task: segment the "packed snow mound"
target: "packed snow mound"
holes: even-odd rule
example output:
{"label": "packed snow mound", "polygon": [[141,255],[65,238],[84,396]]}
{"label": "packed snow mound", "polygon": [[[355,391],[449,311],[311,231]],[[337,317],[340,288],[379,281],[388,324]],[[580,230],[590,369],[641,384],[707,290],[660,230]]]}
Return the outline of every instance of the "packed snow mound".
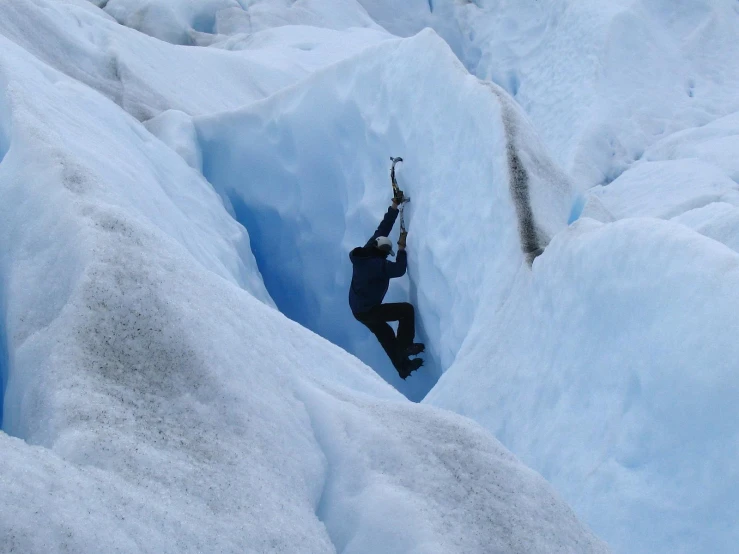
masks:
{"label": "packed snow mound", "polygon": [[734,552],[739,536],[732,508],[739,497],[739,474],[733,461],[739,453],[738,409],[739,380],[734,362],[739,355],[734,329],[739,306],[739,255],[724,246],[679,225],[654,219],[632,218],[604,225],[585,218],[558,235],[534,264],[532,273],[521,273],[505,305],[475,326],[455,363],[426,398],[429,404],[446,407],[479,421],[555,486],[579,513],[620,552]]}
{"label": "packed snow mound", "polygon": [[[390,41],[368,49],[358,56],[315,73],[305,81],[242,110],[196,119],[205,175],[230,205],[234,216],[248,228],[258,263],[271,297],[285,314],[363,359],[410,398],[420,399],[445,367],[451,364],[479,310],[491,308],[478,302],[481,289],[490,282],[491,306],[501,302],[523,263],[542,251],[553,234],[566,227],[571,203],[569,182],[553,163],[523,115],[500,88],[470,76],[442,40],[430,30],[410,39]],[[420,334],[427,346],[427,366],[406,383],[400,380],[373,336],[352,317],[347,300],[352,268],[347,255],[352,248],[365,243],[375,230],[391,199],[389,156],[400,155],[406,160],[398,169],[399,186],[412,198],[408,208],[410,286],[403,280],[394,280],[387,300],[410,299],[418,309]]]}
{"label": "packed snow mound", "polygon": [[[270,32],[269,37],[227,37],[210,48],[193,48],[168,44],[116,23],[110,16],[84,2],[76,3],[30,0],[26,2],[0,2],[0,33],[10,39],[48,65],[104,94],[138,119],[147,120],[171,108],[193,116],[233,109],[263,98],[298,81],[317,69],[335,62],[387,38],[387,34],[367,29],[360,33],[342,33],[327,29],[293,28],[291,33]],[[184,10],[183,6],[196,6],[205,10],[210,3],[167,2],[172,10]]]}
{"label": "packed snow mound", "polygon": [[[357,359],[293,322],[273,308],[257,269],[245,229],[232,220],[212,187],[180,157],[111,100],[48,66],[0,35],[0,134],[6,151],[0,166],[0,276],[3,338],[7,353],[3,430],[0,434],[0,493],[5,501],[0,540],[19,552],[336,552],[489,552],[491,544],[506,552],[606,552],[607,548],[582,526],[542,478],[519,463],[478,425],[446,411],[412,405]],[[190,132],[181,115],[163,123]]]}

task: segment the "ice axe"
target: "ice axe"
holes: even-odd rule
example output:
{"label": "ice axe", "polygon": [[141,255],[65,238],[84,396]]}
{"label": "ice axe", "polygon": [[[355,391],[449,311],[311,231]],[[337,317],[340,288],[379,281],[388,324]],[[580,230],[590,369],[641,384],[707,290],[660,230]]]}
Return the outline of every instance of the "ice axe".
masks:
{"label": "ice axe", "polygon": [[396,203],[399,204],[400,218],[400,229],[402,233],[406,233],[407,231],[405,227],[403,211],[404,204],[410,201],[410,198],[405,196],[403,192],[399,187],[396,179],[395,172],[396,164],[403,161],[403,157],[390,157],[392,164],[390,173],[393,192],[393,197]]}

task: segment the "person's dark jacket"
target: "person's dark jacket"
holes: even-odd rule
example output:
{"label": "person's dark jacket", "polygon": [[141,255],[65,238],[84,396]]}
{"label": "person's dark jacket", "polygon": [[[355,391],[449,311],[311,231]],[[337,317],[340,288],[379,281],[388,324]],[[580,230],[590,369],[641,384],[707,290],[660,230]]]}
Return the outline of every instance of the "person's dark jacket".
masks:
{"label": "person's dark jacket", "polygon": [[387,255],[374,246],[375,239],[381,236],[388,237],[400,211],[390,207],[374,234],[364,247],[357,247],[350,252],[349,256],[353,266],[353,275],[349,295],[350,308],[355,315],[365,312],[382,303],[389,286],[389,279],[404,275],[407,267],[407,256],[404,250],[398,250],[395,262],[387,260]]}

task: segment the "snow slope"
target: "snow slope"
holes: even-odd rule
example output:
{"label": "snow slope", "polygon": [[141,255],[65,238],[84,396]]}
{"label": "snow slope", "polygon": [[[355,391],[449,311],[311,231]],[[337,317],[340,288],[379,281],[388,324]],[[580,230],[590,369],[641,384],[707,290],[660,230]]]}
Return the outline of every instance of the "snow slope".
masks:
{"label": "snow slope", "polygon": [[[408,402],[357,359],[275,311],[258,270],[246,230],[229,216],[217,194],[194,168],[152,134],[108,95],[95,65],[83,79],[63,75],[85,65],[88,53],[73,49],[57,59],[43,44],[30,48],[34,31],[4,19],[0,44],[0,287],[5,355],[0,364],[5,385],[0,465],[0,541],[12,552],[484,552],[607,552],[542,478],[524,466],[475,423],[445,411]],[[73,37],[67,17],[43,19],[58,37]],[[187,117],[175,116],[149,124],[188,133]],[[26,4],[57,16],[65,4]]]}
{"label": "snow slope", "polygon": [[734,361],[738,354],[733,329],[738,308],[735,289],[739,278],[739,259],[735,252],[680,225],[652,219],[632,218],[605,225],[585,218],[554,240],[546,252],[536,260],[532,274],[522,274],[508,300],[495,315],[472,331],[455,363],[425,400],[432,404],[447,407],[481,422],[532,467],[536,468],[621,552],[732,552],[738,533],[732,506],[739,493],[739,475],[733,461],[739,452],[739,434],[733,423],[739,416],[735,401],[739,388]]}

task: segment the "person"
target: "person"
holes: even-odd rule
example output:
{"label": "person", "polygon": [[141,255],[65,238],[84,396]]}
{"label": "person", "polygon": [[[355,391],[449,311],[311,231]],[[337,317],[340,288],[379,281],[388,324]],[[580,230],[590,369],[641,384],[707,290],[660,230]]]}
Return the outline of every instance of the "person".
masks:
{"label": "person", "polygon": [[[387,259],[389,255],[395,256],[389,235],[399,214],[399,201],[394,198],[376,231],[364,246],[354,248],[349,256],[353,266],[353,274],[349,294],[349,304],[355,318],[364,325],[375,335],[403,380],[424,363],[420,358],[409,359],[425,350],[423,343],[413,343],[415,335],[415,308],[408,302],[382,304],[388,288],[390,279],[403,276],[407,268],[406,238],[408,232],[401,232],[398,242],[398,254],[394,262]],[[398,321],[397,337],[388,321]]]}

